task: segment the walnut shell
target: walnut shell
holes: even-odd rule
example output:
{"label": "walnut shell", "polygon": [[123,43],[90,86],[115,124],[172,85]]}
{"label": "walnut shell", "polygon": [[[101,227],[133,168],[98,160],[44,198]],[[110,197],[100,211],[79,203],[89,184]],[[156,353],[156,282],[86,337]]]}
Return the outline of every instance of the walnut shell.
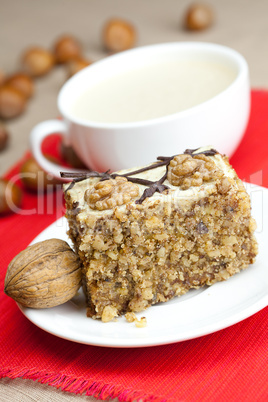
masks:
{"label": "walnut shell", "polygon": [[17,255],[11,262],[8,267],[5,279],[5,285],[4,290],[6,294],[25,307],[38,308],[47,308],[56,306],[64,303],[71,299],[76,293],[80,287],[81,283],[81,263],[79,257],[69,246],[66,242],[58,239],[50,239],[31,245]]}

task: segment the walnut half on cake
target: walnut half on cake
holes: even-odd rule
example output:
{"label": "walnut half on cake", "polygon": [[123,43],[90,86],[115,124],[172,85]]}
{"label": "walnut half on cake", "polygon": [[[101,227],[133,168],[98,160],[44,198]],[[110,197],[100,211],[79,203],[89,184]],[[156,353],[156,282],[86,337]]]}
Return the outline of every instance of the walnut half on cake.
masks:
{"label": "walnut half on cake", "polygon": [[143,168],[121,171],[113,174],[92,172],[79,176],[70,184],[65,184],[65,195],[69,228],[69,235],[83,263],[83,276],[84,290],[87,298],[88,316],[101,319],[106,322],[126,312],[139,312],[158,302],[165,302],[192,289],[227,279],[252,263],[257,253],[257,244],[254,236],[255,222],[251,215],[250,200],[243,184],[229,164],[227,157],[210,148],[198,148],[173,157],[159,157],[157,162]]}

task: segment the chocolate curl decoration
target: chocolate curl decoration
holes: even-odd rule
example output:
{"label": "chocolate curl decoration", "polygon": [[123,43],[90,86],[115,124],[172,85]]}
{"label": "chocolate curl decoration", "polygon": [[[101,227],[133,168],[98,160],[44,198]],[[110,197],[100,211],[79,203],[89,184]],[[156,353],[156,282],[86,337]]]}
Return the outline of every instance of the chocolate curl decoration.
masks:
{"label": "chocolate curl decoration", "polygon": [[156,191],[160,193],[161,193],[165,190],[169,189],[169,187],[161,183],[166,179],[166,173],[160,180],[156,182],[151,182],[153,183],[149,187],[145,189],[142,195],[139,199],[135,201],[136,204],[140,204],[147,198],[153,196],[153,195]]}
{"label": "chocolate curl decoration", "polygon": [[160,161],[151,166],[158,167],[165,165],[166,166],[166,170],[164,175],[158,180],[154,182],[152,182],[150,186],[146,189],[144,191],[141,197],[134,203],[139,204],[140,204],[147,198],[153,196],[155,192],[164,193],[162,192],[169,189],[169,187],[168,186],[163,184],[167,177],[169,163],[174,157],[175,156],[169,157],[163,157],[161,156],[156,159]]}
{"label": "chocolate curl decoration", "polygon": [[219,152],[214,149],[210,148],[206,150],[198,152],[195,152],[200,148],[195,148],[197,149],[186,149],[184,153],[184,154],[188,154],[192,156],[193,157],[197,155],[204,154],[206,156],[213,156]]}
{"label": "chocolate curl decoration", "polygon": [[65,193],[74,187],[75,183],[82,181],[88,178],[97,177],[99,177],[103,179],[103,180],[107,180],[111,178],[111,175],[109,175],[109,171],[102,173],[101,173],[94,171],[84,171],[86,172],[72,173],[60,172],[60,176],[63,178],[71,178],[73,179],[71,183],[67,189],[66,188]]}

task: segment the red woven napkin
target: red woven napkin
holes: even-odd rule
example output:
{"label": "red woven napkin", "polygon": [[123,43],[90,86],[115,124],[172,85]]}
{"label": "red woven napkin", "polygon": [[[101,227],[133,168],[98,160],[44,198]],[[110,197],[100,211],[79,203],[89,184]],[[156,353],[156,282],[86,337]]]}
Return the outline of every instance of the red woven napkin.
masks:
{"label": "red woven napkin", "polygon": [[[170,345],[146,348],[130,349],[116,349],[82,345],[58,338],[43,331],[27,320],[19,310],[15,302],[3,293],[4,277],[8,263],[17,253],[27,246],[36,235],[64,213],[61,195],[54,193],[38,199],[36,195],[25,192],[22,212],[26,211],[26,215],[20,214],[0,218],[0,253],[1,291],[0,295],[1,317],[0,350],[0,376],[13,378],[20,377],[36,380],[64,390],[78,394],[84,393],[103,399],[118,397],[120,401],[132,401],[140,399],[144,401],[194,401],[198,400],[221,401],[263,401],[268,399],[268,307],[249,318],[228,328],[200,338]],[[252,110],[249,125],[241,144],[231,161],[240,177],[249,181],[268,186],[268,91],[252,91]],[[44,213],[27,215],[27,211],[37,208],[42,200]],[[16,177],[20,163],[9,172],[8,177]],[[51,143],[48,148],[53,148]]]}

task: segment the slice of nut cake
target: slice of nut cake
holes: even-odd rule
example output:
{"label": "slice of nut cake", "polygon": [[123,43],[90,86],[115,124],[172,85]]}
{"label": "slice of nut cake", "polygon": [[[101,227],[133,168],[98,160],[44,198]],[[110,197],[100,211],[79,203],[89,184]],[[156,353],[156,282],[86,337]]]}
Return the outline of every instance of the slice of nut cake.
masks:
{"label": "slice of nut cake", "polygon": [[88,316],[101,319],[106,322],[117,316],[130,311],[139,312],[158,302],[165,302],[192,289],[227,279],[252,263],[257,253],[257,244],[254,236],[255,222],[251,215],[250,200],[243,184],[228,162],[228,158],[209,148],[199,148],[171,157],[159,157],[157,162],[143,168],[121,171],[113,174],[92,172],[76,176],[72,183],[64,185],[70,236],[83,263],[84,290],[87,298]]}

